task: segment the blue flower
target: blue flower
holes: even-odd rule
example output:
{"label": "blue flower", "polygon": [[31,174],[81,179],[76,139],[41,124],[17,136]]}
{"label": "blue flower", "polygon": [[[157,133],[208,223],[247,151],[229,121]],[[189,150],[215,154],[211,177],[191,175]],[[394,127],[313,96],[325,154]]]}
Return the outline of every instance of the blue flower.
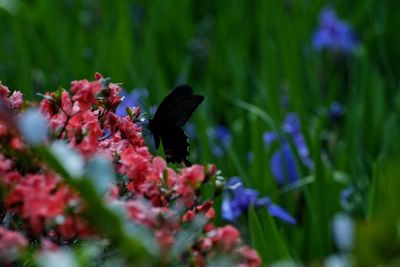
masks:
{"label": "blue flower", "polygon": [[330,8],[324,8],[321,12],[319,17],[320,23],[318,28],[314,34],[313,39],[313,47],[318,51],[325,49],[342,52],[353,52],[356,47],[357,47],[358,43],[354,33],[350,26],[345,22],[338,19],[334,10]]}
{"label": "blue flower", "polygon": [[284,131],[290,135],[300,157],[300,158],[304,165],[308,167],[308,168],[312,168],[313,164],[309,156],[309,151],[304,139],[304,138],[301,132],[300,121],[297,115],[293,113],[289,113],[286,117],[283,126]]}
{"label": "blue flower", "polygon": [[277,183],[281,185],[297,181],[300,177],[299,173],[296,166],[296,160],[292,152],[289,144],[286,141],[273,155],[270,164],[272,171],[273,176],[274,176]]}
{"label": "blue flower", "polygon": [[138,88],[140,89],[135,89],[131,92],[123,91],[119,94],[124,98],[120,104],[117,108],[116,113],[119,116],[125,116],[126,114],[126,108],[128,107],[139,106],[141,98],[145,98],[149,95],[147,89],[143,88]]}
{"label": "blue flower", "polygon": [[313,163],[310,158],[309,151],[301,131],[300,121],[297,115],[293,113],[289,113],[285,118],[282,128],[287,135],[287,137],[279,138],[278,134],[274,132],[268,132],[264,133],[263,137],[265,145],[269,145],[275,141],[280,140],[280,144],[278,148],[273,154],[270,162],[270,166],[272,170],[272,173],[275,178],[276,182],[280,185],[297,181],[300,177],[297,167],[297,161],[294,153],[287,138],[293,143],[303,165],[310,169],[313,167]]}
{"label": "blue flower", "polygon": [[247,188],[244,187],[242,182],[239,177],[232,177],[226,185],[226,189],[224,193],[222,205],[222,219],[229,221],[234,221],[244,213],[248,213],[247,212],[251,204],[256,208],[267,207],[269,212],[272,216],[276,217],[290,224],[295,224],[297,223],[296,219],[291,216],[288,212],[281,207],[273,203],[270,198],[266,196],[261,198],[258,198],[259,192],[253,189]]}
{"label": "blue flower", "polygon": [[331,119],[335,121],[339,120],[344,114],[345,112],[345,108],[340,104],[337,101],[333,101],[329,109],[328,114]]}
{"label": "blue flower", "polygon": [[211,147],[213,155],[219,157],[223,155],[228,147],[232,139],[230,131],[227,127],[220,125],[218,125],[208,130],[208,135],[210,139],[211,143]]}
{"label": "blue flower", "polygon": [[276,139],[277,141],[278,135],[276,133],[272,132],[266,132],[263,134],[263,138],[264,144],[269,145],[275,141]]}

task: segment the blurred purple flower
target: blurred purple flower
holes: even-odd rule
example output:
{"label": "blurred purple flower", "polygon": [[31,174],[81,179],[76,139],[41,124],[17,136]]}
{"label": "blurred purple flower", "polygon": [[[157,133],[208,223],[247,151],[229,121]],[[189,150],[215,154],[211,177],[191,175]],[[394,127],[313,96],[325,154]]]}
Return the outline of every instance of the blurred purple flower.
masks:
{"label": "blurred purple flower", "polygon": [[230,131],[227,127],[220,125],[218,125],[208,130],[208,135],[210,139],[211,143],[212,152],[215,156],[219,157],[223,155],[225,152],[231,141],[231,135]]}
{"label": "blurred purple flower", "polygon": [[239,217],[244,213],[247,213],[249,206],[253,204],[255,208],[267,207],[269,212],[272,216],[276,217],[290,224],[295,224],[297,223],[296,219],[291,216],[288,212],[281,207],[273,203],[270,198],[266,196],[261,198],[258,198],[259,192],[253,189],[247,188],[244,187],[242,182],[239,177],[232,177],[226,185],[226,189],[224,193],[222,205],[222,219],[229,221],[233,221]]}
{"label": "blurred purple flower", "polygon": [[345,112],[345,108],[340,104],[336,101],[333,101],[329,109],[328,114],[331,119],[336,121],[340,119],[344,114]]}
{"label": "blurred purple flower", "polygon": [[273,142],[278,138],[278,135],[276,133],[272,132],[265,132],[263,135],[263,140],[265,145],[269,145]]}
{"label": "blurred purple flower", "polygon": [[[279,147],[272,156],[270,163],[272,173],[275,178],[277,183],[280,185],[293,182],[301,178],[297,168],[296,159],[288,140],[285,138],[281,138]],[[288,113],[282,126],[283,130],[291,140],[294,145],[302,163],[309,169],[313,168],[313,163],[310,158],[309,151],[301,131],[300,121],[297,115],[293,113]],[[269,146],[272,142],[279,140],[277,132],[266,132],[263,136],[265,145]]]}
{"label": "blurred purple flower", "polygon": [[313,164],[309,156],[309,151],[304,139],[304,138],[301,132],[300,121],[297,115],[293,113],[290,113],[286,116],[283,127],[284,131],[290,135],[299,155],[301,160],[302,160],[303,164],[309,168],[312,168]]}
{"label": "blurred purple flower", "polygon": [[116,113],[119,116],[125,116],[126,114],[126,108],[128,107],[139,106],[140,102],[141,99],[144,98],[148,97],[148,93],[147,89],[143,88],[139,88],[129,92],[125,91],[125,90],[120,93],[120,94],[123,98],[122,102],[120,104],[117,108]]}
{"label": "blurred purple flower", "polygon": [[251,151],[250,150],[247,154],[247,160],[249,163],[253,161],[254,159],[254,153]]}
{"label": "blurred purple flower", "polygon": [[289,144],[286,142],[274,153],[270,162],[272,173],[275,178],[276,182],[281,185],[297,181],[300,177],[297,169],[295,157],[292,152]]}
{"label": "blurred purple flower", "polygon": [[325,49],[342,52],[353,52],[358,44],[354,33],[350,26],[345,22],[337,18],[335,11],[331,8],[324,8],[321,12],[319,18],[320,23],[318,28],[314,34],[313,39],[313,47],[318,51]]}

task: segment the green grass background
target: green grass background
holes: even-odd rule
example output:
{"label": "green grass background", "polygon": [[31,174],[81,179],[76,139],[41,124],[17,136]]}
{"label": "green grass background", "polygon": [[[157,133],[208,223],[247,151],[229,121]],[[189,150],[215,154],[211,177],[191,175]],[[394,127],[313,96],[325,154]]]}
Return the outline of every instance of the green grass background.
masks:
{"label": "green grass background", "polygon": [[[278,1],[274,0],[254,1],[224,0],[218,1],[158,0],[150,1],[38,0],[34,1],[0,0],[0,80],[12,89],[23,91],[27,99],[39,99],[35,93],[69,86],[69,81],[84,78],[93,79],[94,72],[98,71],[129,90],[145,86],[149,91],[149,98],[144,100],[147,106],[156,105],[176,84],[187,83],[207,99],[194,114],[197,136],[192,138],[192,159],[199,163],[216,163],[226,177],[237,175],[242,177],[247,185],[260,191],[261,195],[268,195],[300,219],[298,226],[288,226],[271,218],[265,210],[252,210],[239,226],[246,234],[248,241],[257,248],[266,264],[283,259],[291,259],[318,266],[329,255],[337,251],[332,240],[331,217],[342,209],[339,202],[341,190],[350,185],[355,186],[360,202],[350,213],[357,222],[357,235],[353,253],[359,266],[398,266],[400,251],[399,229],[400,175],[399,117],[400,113],[399,75],[400,69],[400,41],[398,37],[400,5],[396,0],[335,1],[307,0]],[[299,165],[302,178],[297,187],[282,191],[276,185],[272,176],[269,161],[274,150],[264,147],[262,135],[265,131],[278,130],[287,112],[296,112],[301,120],[303,132],[315,166],[311,172]],[[362,44],[353,56],[341,57],[328,52],[318,53],[312,49],[311,40],[318,23],[318,16],[321,9],[328,4],[337,10],[338,16],[351,24]],[[232,131],[232,141],[224,157],[218,158],[212,155],[206,129],[221,123]],[[345,105],[346,113],[343,122],[333,126],[325,114],[334,99]],[[282,94],[287,96],[288,106],[282,106]],[[248,161],[247,154],[253,152],[254,160]]]}

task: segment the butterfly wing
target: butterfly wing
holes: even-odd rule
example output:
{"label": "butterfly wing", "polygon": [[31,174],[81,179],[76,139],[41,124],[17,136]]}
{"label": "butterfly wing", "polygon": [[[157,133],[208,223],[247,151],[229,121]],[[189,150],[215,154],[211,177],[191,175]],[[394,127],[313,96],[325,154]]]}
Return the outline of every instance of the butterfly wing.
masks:
{"label": "butterfly wing", "polygon": [[156,146],[158,148],[160,139],[162,141],[167,160],[167,162],[180,163],[183,161],[187,166],[191,165],[187,159],[189,146],[188,138],[182,129],[181,129],[191,116],[194,111],[197,107],[204,99],[204,97],[199,95],[194,95],[191,86],[183,85],[174,89],[160,104],[153,118],[149,120],[149,130],[153,133]]}
{"label": "butterfly wing", "polygon": [[187,85],[182,85],[174,89],[161,103],[152,119],[156,125],[175,125],[179,127],[183,127],[199,104],[204,100],[204,97],[199,95],[194,95],[191,87]]}
{"label": "butterfly wing", "polygon": [[188,151],[189,146],[188,137],[180,127],[172,125],[166,128],[162,135],[160,136],[162,141],[167,162],[175,163],[179,163],[184,162],[187,166],[191,165],[187,158],[189,154],[189,149]]}

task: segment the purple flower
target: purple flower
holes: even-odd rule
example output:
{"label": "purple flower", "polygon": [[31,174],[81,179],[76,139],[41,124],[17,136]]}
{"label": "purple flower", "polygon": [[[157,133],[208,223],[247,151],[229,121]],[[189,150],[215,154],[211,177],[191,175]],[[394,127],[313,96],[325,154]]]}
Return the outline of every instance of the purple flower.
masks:
{"label": "purple flower", "polygon": [[148,96],[148,92],[147,89],[143,88],[138,88],[140,89],[135,89],[131,92],[123,91],[119,94],[124,98],[120,104],[117,108],[116,113],[119,116],[125,116],[126,114],[126,108],[128,107],[139,106],[141,97],[142,98],[146,98]]}
{"label": "purple flower", "polygon": [[250,150],[247,154],[247,160],[249,163],[253,161],[254,159],[254,153],[251,151]]}
{"label": "purple flower", "polygon": [[313,163],[310,158],[309,151],[301,131],[300,121],[297,115],[293,113],[288,113],[282,126],[283,130],[287,135],[287,137],[279,138],[278,134],[273,132],[266,132],[263,136],[265,144],[269,146],[274,141],[280,140],[280,145],[274,153],[270,162],[272,173],[275,178],[277,183],[280,185],[297,181],[300,177],[297,167],[296,157],[289,143],[288,137],[293,144],[302,163],[309,169],[313,168]]}
{"label": "purple flower", "polygon": [[244,213],[247,213],[249,207],[252,205],[256,208],[267,207],[269,212],[271,215],[291,224],[295,224],[297,223],[296,219],[291,216],[288,212],[281,207],[273,203],[270,198],[266,196],[261,198],[258,198],[259,192],[253,189],[247,188],[244,187],[242,182],[239,177],[232,177],[226,185],[226,189],[224,193],[222,205],[222,219],[229,221],[234,221]]}
{"label": "purple flower", "polygon": [[273,142],[278,138],[278,135],[274,132],[266,132],[263,134],[263,138],[264,144],[269,145]]}
{"label": "purple flower", "polygon": [[219,157],[223,155],[228,147],[231,141],[231,135],[230,131],[227,127],[220,125],[218,125],[214,127],[210,129],[209,129],[208,133],[211,143],[212,152],[215,156]]}
{"label": "purple flower", "polygon": [[344,115],[345,111],[344,107],[336,101],[333,101],[329,109],[328,114],[331,119],[336,121],[338,120]]}
{"label": "purple flower", "polygon": [[301,160],[302,160],[303,164],[309,168],[312,168],[313,164],[309,156],[309,151],[304,139],[304,138],[301,132],[300,122],[298,117],[297,115],[293,113],[289,113],[286,117],[283,126],[284,131],[290,135],[299,155]]}
{"label": "purple flower", "polygon": [[325,8],[321,11],[319,19],[320,23],[318,28],[314,34],[313,39],[313,47],[318,51],[325,49],[342,52],[353,52],[356,47],[357,47],[358,43],[351,27],[345,22],[338,19],[334,10],[330,8]]}
{"label": "purple flower", "polygon": [[270,162],[272,173],[275,178],[276,182],[281,185],[297,181],[300,177],[297,168],[296,164],[296,160],[292,152],[289,144],[286,142],[274,153]]}

